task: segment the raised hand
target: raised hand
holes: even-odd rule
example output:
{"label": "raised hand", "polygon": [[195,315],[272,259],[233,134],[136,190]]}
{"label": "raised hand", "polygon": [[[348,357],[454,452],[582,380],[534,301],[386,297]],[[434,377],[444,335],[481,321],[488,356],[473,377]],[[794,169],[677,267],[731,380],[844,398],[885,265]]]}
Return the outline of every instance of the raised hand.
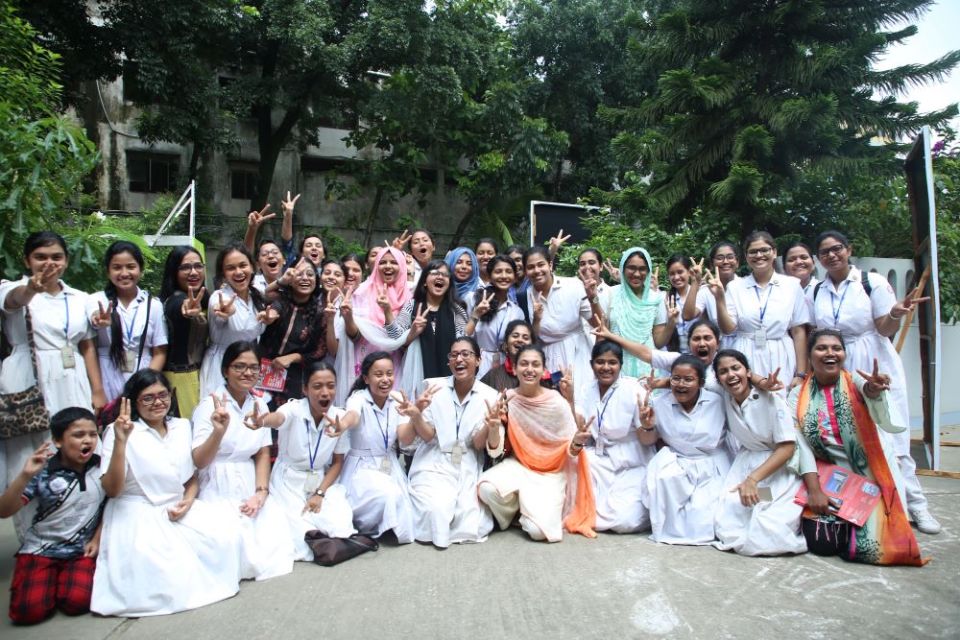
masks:
{"label": "raised hand", "polygon": [[576,447],[583,447],[588,441],[591,436],[590,428],[596,416],[591,416],[588,420],[584,420],[583,416],[575,412],[575,420],[577,424],[577,430],[573,437],[572,442]]}
{"label": "raised hand", "polygon": [[127,439],[133,428],[133,422],[131,418],[131,408],[130,399],[125,397],[121,397],[119,412],[114,424],[115,439],[120,442],[126,442]]}
{"label": "raised hand", "polygon": [[214,410],[209,418],[215,429],[222,432],[226,430],[229,425],[230,419],[230,415],[226,407],[226,396],[219,397],[215,394],[210,394],[213,402]]}
{"label": "raised hand", "polygon": [[254,402],[253,410],[244,416],[243,423],[248,429],[255,430],[262,428],[264,425],[263,419],[269,414],[265,413],[261,413],[259,409],[259,403]]}
{"label": "raised hand", "polygon": [[392,243],[392,247],[397,249],[403,251],[405,246],[407,245],[412,237],[408,230],[404,230],[400,236],[394,238]]}
{"label": "raised hand", "polygon": [[477,302],[472,314],[474,320],[477,321],[490,311],[491,302],[495,294],[490,290],[489,295],[485,289],[481,291],[481,300]]}
{"label": "raised hand", "polygon": [[31,478],[44,469],[48,460],[54,453],[51,449],[52,443],[48,441],[44,443],[33,452],[24,465],[22,472],[26,476]]}
{"label": "raised hand", "polygon": [[545,308],[544,301],[545,303],[544,296],[539,292],[535,292],[533,310],[533,320],[534,324],[538,323],[542,318]]}
{"label": "raised hand", "polygon": [[[652,430],[656,425],[656,419],[654,409],[650,404],[650,395],[649,391],[640,404],[639,409],[639,416],[642,428],[648,430]],[[638,402],[640,399],[638,393]]]}
{"label": "raised hand", "polygon": [[591,333],[599,339],[606,340],[610,340],[614,335],[609,329],[604,320],[601,316],[595,314],[594,318],[596,325],[591,329]]}
{"label": "raised hand", "polygon": [[44,290],[50,285],[57,281],[61,272],[59,266],[51,261],[43,265],[42,269],[35,273],[33,273],[27,282],[27,288],[36,293]]}
{"label": "raised hand", "polygon": [[557,236],[551,237],[549,241],[548,250],[552,256],[556,256],[564,243],[565,243],[571,238],[571,234],[564,235],[563,229],[560,229]]}
{"label": "raised hand", "polygon": [[279,313],[273,306],[268,306],[268,307],[260,311],[256,315],[256,320],[265,325],[272,325],[279,317]]}
{"label": "raised hand", "polygon": [[654,268],[654,270],[651,279],[650,287],[651,291],[660,291],[659,280],[659,266]]}
{"label": "raised hand", "polygon": [[258,228],[266,221],[275,217],[277,213],[267,213],[270,208],[270,204],[268,203],[259,211],[253,211],[248,214],[248,227],[253,228]]}
{"label": "raised hand", "polygon": [[414,336],[418,336],[422,334],[427,324],[428,320],[429,309],[425,309],[423,304],[419,302],[416,313],[412,319],[411,330]]}
{"label": "raised hand", "polygon": [[420,411],[423,411],[431,404],[433,396],[442,388],[440,385],[431,385],[426,388],[416,400],[415,403]]}
{"label": "raised hand", "polygon": [[922,289],[918,286],[912,290],[901,300],[896,303],[891,309],[889,313],[890,317],[895,320],[899,320],[910,313],[915,308],[917,304],[929,301],[931,298],[928,296],[924,297],[920,297],[922,293]]}
{"label": "raised hand", "polygon": [[228,300],[225,295],[222,295],[218,304],[213,309],[215,316],[221,320],[225,320],[232,316],[236,311],[235,303],[236,301],[236,294]]}
{"label": "raised hand", "polygon": [[352,297],[354,289],[349,287],[344,291],[338,288],[337,290],[342,298],[339,306],[340,315],[345,319],[352,318]]}
{"label": "raised hand", "polygon": [[879,372],[878,360],[874,357],[872,373],[867,373],[857,368],[857,372],[866,382],[864,386],[864,394],[871,398],[877,398],[882,392],[890,389],[891,380],[890,376]]}
{"label": "raised hand", "polygon": [[563,369],[563,374],[558,384],[560,393],[566,400],[572,404],[574,400],[574,386],[572,369],[570,366]]}
{"label": "raised hand", "polygon": [[306,274],[308,268],[305,264],[303,269],[302,269],[295,265],[285,270],[279,279],[279,284],[282,286],[289,287],[295,284],[302,276]]}
{"label": "raised hand", "polygon": [[194,295],[193,289],[188,288],[187,294],[181,306],[181,315],[186,318],[194,318],[202,313],[201,304],[202,299],[205,292],[205,287],[201,286]]}
{"label": "raised hand", "polygon": [[667,319],[668,323],[675,324],[680,320],[680,309],[677,303],[676,297],[672,295],[667,295],[665,301],[665,305],[667,313]]}
{"label": "raised hand", "polygon": [[702,258],[698,261],[694,260],[694,258],[690,256],[691,266],[692,264],[690,271],[693,278],[698,282],[702,281],[704,275],[703,266],[706,259]]}
{"label": "raised hand", "polygon": [[105,309],[102,302],[98,301],[98,312],[95,312],[91,317],[91,324],[97,329],[110,327],[112,323],[112,315],[114,308],[114,303],[111,301]]}
{"label": "raised hand", "polygon": [[592,277],[588,277],[583,280],[583,285],[588,299],[593,300],[598,295],[598,291],[599,281]]}
{"label": "raised hand", "polygon": [[387,290],[385,285],[380,285],[377,289],[377,295],[376,302],[385,313],[391,309],[391,305],[390,300],[387,294]]}
{"label": "raised hand", "polygon": [[758,388],[768,392],[776,392],[782,390],[784,387],[783,383],[779,380],[779,375],[780,369],[779,366],[776,370],[767,375],[767,376],[754,381],[755,386]]}
{"label": "raised hand", "polygon": [[286,199],[281,201],[282,213],[284,217],[292,216],[296,202],[299,200],[301,194],[297,194],[295,197],[291,198],[291,194],[289,189],[286,194]]}
{"label": "raised hand", "polygon": [[328,291],[326,294],[326,303],[324,307],[323,312],[327,318],[327,323],[332,322],[337,313],[338,309],[336,302],[336,298],[333,291]]}
{"label": "raised hand", "polygon": [[719,303],[723,302],[725,295],[724,287],[719,274],[719,267],[715,267],[715,270],[712,274],[709,270],[705,272],[705,282],[709,288],[710,291],[718,302]]}
{"label": "raised hand", "polygon": [[603,264],[603,268],[607,270],[610,275],[612,280],[616,282],[621,282],[621,276],[619,268],[613,265],[609,259],[605,259]]}
{"label": "raised hand", "polygon": [[640,379],[640,383],[647,391],[649,396],[649,392],[657,388],[657,379],[655,374],[655,370],[651,367],[647,375]]}
{"label": "raised hand", "polygon": [[339,437],[345,430],[342,425],[340,419],[339,415],[334,418],[332,422],[328,419],[328,425],[325,431],[325,434],[330,437]]}

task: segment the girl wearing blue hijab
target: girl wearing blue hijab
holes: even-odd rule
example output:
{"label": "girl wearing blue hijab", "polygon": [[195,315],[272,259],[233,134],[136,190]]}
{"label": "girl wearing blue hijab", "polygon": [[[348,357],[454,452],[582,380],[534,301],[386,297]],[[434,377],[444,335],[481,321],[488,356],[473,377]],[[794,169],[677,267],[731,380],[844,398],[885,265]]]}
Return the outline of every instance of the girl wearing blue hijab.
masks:
{"label": "girl wearing blue hijab", "polygon": [[479,263],[476,255],[473,250],[467,247],[457,247],[447,255],[445,261],[451,273],[457,296],[461,300],[468,300],[468,296],[477,290],[480,283],[479,270]]}

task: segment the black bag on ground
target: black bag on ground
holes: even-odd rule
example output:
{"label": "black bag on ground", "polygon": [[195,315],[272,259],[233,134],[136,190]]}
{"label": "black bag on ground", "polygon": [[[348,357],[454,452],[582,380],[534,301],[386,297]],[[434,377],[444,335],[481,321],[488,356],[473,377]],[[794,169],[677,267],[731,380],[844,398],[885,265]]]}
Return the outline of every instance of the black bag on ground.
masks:
{"label": "black bag on ground", "polygon": [[379,543],[367,536],[356,534],[348,538],[332,538],[318,530],[310,530],[305,533],[304,539],[314,554],[314,562],[323,566],[333,566],[369,551],[376,551],[379,547]]}

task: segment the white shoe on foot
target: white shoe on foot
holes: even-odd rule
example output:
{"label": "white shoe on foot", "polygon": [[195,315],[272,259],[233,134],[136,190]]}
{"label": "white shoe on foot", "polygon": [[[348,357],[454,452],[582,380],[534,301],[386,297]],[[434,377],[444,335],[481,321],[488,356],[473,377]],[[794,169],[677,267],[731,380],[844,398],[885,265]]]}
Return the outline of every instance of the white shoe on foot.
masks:
{"label": "white shoe on foot", "polygon": [[928,534],[936,534],[940,532],[942,528],[940,523],[932,516],[928,510],[911,511],[910,515],[917,529],[922,532]]}

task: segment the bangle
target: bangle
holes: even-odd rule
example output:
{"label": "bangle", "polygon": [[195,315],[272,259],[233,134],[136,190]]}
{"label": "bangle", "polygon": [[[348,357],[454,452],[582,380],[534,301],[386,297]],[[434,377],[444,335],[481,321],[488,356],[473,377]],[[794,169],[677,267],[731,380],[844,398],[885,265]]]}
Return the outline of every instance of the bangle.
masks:
{"label": "bangle", "polygon": [[259,486],[257,487],[256,488],[256,493],[269,493],[268,488],[269,487],[263,486]]}
{"label": "bangle", "polygon": [[645,427],[641,426],[640,429],[641,431],[650,432],[654,431],[655,429],[655,427]]}
{"label": "bangle", "polygon": [[902,315],[901,317],[897,317],[892,314],[892,310],[891,312],[888,312],[888,316],[893,320],[897,322],[898,322],[902,319]]}

